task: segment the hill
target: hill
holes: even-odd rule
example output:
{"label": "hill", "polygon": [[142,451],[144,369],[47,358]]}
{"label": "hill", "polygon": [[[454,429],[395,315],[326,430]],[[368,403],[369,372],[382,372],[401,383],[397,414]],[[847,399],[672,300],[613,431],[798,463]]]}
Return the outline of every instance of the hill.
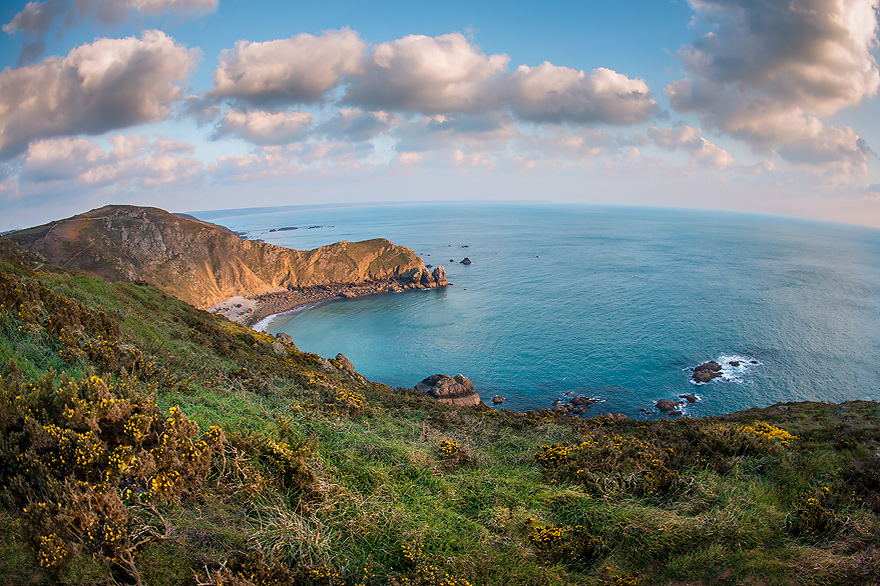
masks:
{"label": "hill", "polygon": [[237,295],[257,296],[265,293],[328,285],[338,287],[399,281],[404,285],[420,282],[427,273],[422,260],[411,250],[382,239],[351,243],[346,241],[308,251],[293,250],[261,242],[243,240],[225,228],[191,218],[178,216],[157,208],[121,205],[109,205],[76,216],[14,233],[7,236],[22,247],[42,256],[54,265],[113,281],[143,281],[197,307],[206,308]]}
{"label": "hill", "polygon": [[[51,267],[0,237],[0,582],[8,584],[72,583],[170,585],[567,585],[864,585],[880,583],[880,464],[876,402],[780,404],[715,418],[645,421],[570,417],[548,410],[526,413],[439,404],[413,391],[365,381],[342,356],[328,360],[188,305],[145,283],[111,282]],[[428,373],[412,373],[414,383]]]}

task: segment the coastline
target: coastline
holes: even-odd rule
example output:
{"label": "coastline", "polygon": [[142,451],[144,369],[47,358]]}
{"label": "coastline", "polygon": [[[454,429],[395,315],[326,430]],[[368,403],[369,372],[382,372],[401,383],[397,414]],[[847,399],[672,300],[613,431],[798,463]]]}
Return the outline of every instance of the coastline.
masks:
{"label": "coastline", "polygon": [[[359,297],[383,293],[395,293],[411,290],[423,290],[434,287],[413,283],[404,285],[394,279],[387,279],[355,284],[339,284],[319,285],[268,292],[258,295],[234,296],[208,309],[212,313],[225,316],[229,319],[258,331],[277,315],[302,311],[334,299],[353,299]],[[448,284],[438,285],[445,288]]]}

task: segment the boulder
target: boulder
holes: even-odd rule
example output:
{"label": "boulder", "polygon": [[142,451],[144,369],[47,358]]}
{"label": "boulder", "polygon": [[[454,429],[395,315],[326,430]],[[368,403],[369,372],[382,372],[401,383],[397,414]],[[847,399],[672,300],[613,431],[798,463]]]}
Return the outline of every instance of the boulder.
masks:
{"label": "boulder", "polygon": [[354,367],[350,360],[341,353],[338,353],[335,358],[336,361],[341,364],[344,369],[350,372],[354,372]]}
{"label": "boulder", "polygon": [[731,366],[736,367],[740,366],[740,361],[733,360],[728,362],[728,364]]}
{"label": "boulder", "polygon": [[678,408],[681,403],[667,399],[661,399],[656,401],[654,405],[656,407],[660,410],[664,412],[674,411]]}
{"label": "boulder", "polygon": [[322,369],[329,374],[336,374],[340,372],[328,359],[318,356],[317,357],[318,361]]}
{"label": "boulder", "polygon": [[693,380],[699,383],[706,383],[717,377],[721,376],[722,365],[714,361],[709,361],[698,366],[693,369],[693,374],[692,376]]}
{"label": "boulder", "polygon": [[[291,346],[294,351],[299,351],[293,341],[291,336],[288,334],[283,332],[279,332],[275,334],[276,343],[282,343]],[[274,349],[274,343],[273,346]]]}
{"label": "boulder", "polygon": [[432,273],[433,278],[437,286],[440,287],[447,286],[448,284],[446,272],[444,266],[437,266]]}
{"label": "boulder", "polygon": [[504,396],[497,395],[493,397],[493,404],[500,404],[504,402],[505,398]]}
{"label": "boulder", "polygon": [[686,399],[689,403],[695,403],[699,400],[698,399],[695,395],[691,394],[683,394],[677,396],[682,399]]}
{"label": "boulder", "polygon": [[475,391],[471,382],[468,378],[460,374],[453,377],[443,374],[436,374],[426,378],[417,384],[414,389],[440,402],[464,406],[474,406],[480,403],[479,395]]}
{"label": "boulder", "polygon": [[460,260],[460,264],[468,265],[472,264],[472,261],[467,257],[465,257],[461,262]]}

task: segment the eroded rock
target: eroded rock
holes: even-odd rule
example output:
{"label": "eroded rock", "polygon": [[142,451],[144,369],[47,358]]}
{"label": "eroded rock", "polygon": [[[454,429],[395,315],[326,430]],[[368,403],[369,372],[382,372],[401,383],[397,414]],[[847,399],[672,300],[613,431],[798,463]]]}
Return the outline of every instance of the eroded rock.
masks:
{"label": "eroded rock", "polygon": [[416,385],[414,389],[440,402],[464,406],[474,406],[480,404],[480,399],[471,382],[468,378],[460,374],[453,377],[443,374],[435,374],[424,379]]}

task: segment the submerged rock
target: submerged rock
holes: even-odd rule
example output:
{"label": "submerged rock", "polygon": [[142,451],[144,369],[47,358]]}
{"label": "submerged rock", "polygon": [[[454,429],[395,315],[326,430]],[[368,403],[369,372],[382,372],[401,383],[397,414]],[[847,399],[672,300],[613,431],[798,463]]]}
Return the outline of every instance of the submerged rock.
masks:
{"label": "submerged rock", "polygon": [[460,374],[453,377],[443,374],[435,374],[424,379],[416,385],[414,389],[440,402],[464,406],[474,406],[480,403],[479,395],[475,391],[471,382],[468,378]]}
{"label": "submerged rock", "polygon": [[570,404],[577,406],[589,406],[602,400],[594,398],[583,396],[579,396],[569,399]]}
{"label": "submerged rock", "polygon": [[682,394],[677,396],[682,399],[686,399],[689,403],[695,403],[698,401],[698,397],[692,394]]}

